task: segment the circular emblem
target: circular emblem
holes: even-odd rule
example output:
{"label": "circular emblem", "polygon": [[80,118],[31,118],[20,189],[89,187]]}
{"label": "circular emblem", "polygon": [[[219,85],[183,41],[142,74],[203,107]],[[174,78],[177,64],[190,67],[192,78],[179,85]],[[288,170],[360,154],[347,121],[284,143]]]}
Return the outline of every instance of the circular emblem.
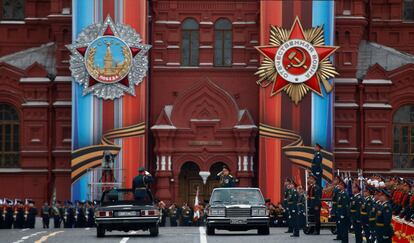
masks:
{"label": "circular emblem", "polygon": [[286,80],[292,83],[299,84],[305,82],[315,75],[318,70],[319,62],[319,58],[318,54],[312,44],[304,40],[298,39],[292,39],[284,43],[283,43],[277,51],[275,57],[275,66],[277,73],[283,77]]}
{"label": "circular emblem", "polygon": [[126,43],[117,37],[113,36],[104,36],[96,39],[88,46],[85,56],[85,64],[88,72],[96,81],[107,84],[117,83],[127,76],[131,68],[132,54],[130,49]]}
{"label": "circular emblem", "polygon": [[126,93],[135,96],[135,86],[141,83],[146,75],[148,68],[148,62],[147,53],[152,46],[143,44],[140,35],[130,26],[113,22],[109,15],[103,23],[95,23],[82,30],[73,44],[67,46],[71,53],[70,64],[70,69],[75,82],[81,85],[83,89],[82,94],[85,95],[92,94],[99,98],[113,100],[121,97]]}

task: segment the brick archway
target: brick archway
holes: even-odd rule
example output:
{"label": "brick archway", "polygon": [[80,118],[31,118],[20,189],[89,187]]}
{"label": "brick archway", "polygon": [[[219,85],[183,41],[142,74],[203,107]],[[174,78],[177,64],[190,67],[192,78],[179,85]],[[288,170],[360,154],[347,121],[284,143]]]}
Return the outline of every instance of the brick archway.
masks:
{"label": "brick archway", "polygon": [[167,105],[160,113],[155,125],[151,127],[155,140],[155,147],[157,175],[156,197],[166,201],[179,201],[178,195],[179,187],[179,175],[181,167],[188,161],[192,161],[199,166],[201,171],[208,171],[213,164],[222,161],[230,167],[234,175],[240,178],[240,186],[250,186],[253,175],[253,156],[255,152],[255,138],[257,128],[247,110],[240,109],[232,96],[212,81],[206,78],[183,91],[177,98],[173,105]]}

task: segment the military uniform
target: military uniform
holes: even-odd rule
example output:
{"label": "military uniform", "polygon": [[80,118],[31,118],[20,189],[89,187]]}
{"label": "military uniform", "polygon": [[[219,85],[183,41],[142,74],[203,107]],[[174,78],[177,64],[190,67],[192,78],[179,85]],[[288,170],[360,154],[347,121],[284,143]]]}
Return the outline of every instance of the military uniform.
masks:
{"label": "military uniform", "polygon": [[86,211],[86,226],[89,227],[93,227],[95,226],[94,211],[93,203],[92,202],[88,202],[87,204]]}
{"label": "military uniform", "polygon": [[[338,196],[340,192],[338,186],[335,186],[332,193],[332,208],[330,213],[331,219],[334,223],[335,222],[337,226],[338,225],[337,210]],[[338,237],[335,239],[339,239]],[[337,231],[336,234],[338,234]]]}
{"label": "military uniform", "polygon": [[41,214],[42,216],[43,228],[49,228],[50,218],[50,209],[48,205],[44,205],[42,208]]}
{"label": "military uniform", "polygon": [[374,242],[373,241],[373,237],[371,231],[370,223],[369,218],[370,220],[370,214],[372,210],[373,206],[373,202],[371,196],[368,196],[361,199],[360,215],[361,223],[363,231],[363,235],[368,243]]}
{"label": "military uniform", "polygon": [[391,223],[392,219],[392,208],[390,202],[386,202],[384,203],[383,203],[381,208],[382,209],[377,212],[376,222],[377,232],[377,241],[380,243],[391,243],[392,241],[392,237],[394,233],[393,230]]}
{"label": "military uniform", "polygon": [[316,183],[320,188],[322,185],[322,162],[323,158],[321,153],[318,151],[316,151],[313,159],[311,169],[312,173],[316,178]]}
{"label": "military uniform", "polygon": [[182,211],[182,218],[183,226],[190,226],[191,224],[191,220],[192,216],[191,212],[191,208],[186,205],[185,204],[182,208],[181,213]]}
{"label": "military uniform", "polygon": [[314,185],[309,186],[308,191],[308,199],[309,213],[314,216],[313,217],[315,222],[315,225],[314,234],[319,235],[320,233],[320,220],[321,200],[322,189],[316,184]]}
{"label": "military uniform", "polygon": [[293,231],[293,235],[292,236],[298,237],[299,235],[299,229],[298,214],[298,199],[299,195],[296,189],[294,188],[292,189],[291,190],[290,197],[288,198],[288,202],[290,214],[290,220],[292,227]]}
{"label": "military uniform", "polygon": [[22,205],[19,202],[19,204],[15,206],[14,215],[13,214],[14,220],[14,228],[19,229],[23,228],[25,223],[24,213],[24,209]]}
{"label": "military uniform", "polygon": [[351,198],[350,214],[353,227],[354,230],[356,243],[362,243],[362,230],[360,208],[361,210],[362,199],[361,195],[358,193],[359,194],[354,194]]}
{"label": "military uniform", "polygon": [[343,242],[348,242],[348,232],[350,224],[349,212],[349,208],[350,200],[348,195],[346,191],[344,190],[339,193],[338,198],[337,210],[338,224],[338,235],[339,239]]}
{"label": "military uniform", "polygon": [[13,209],[11,203],[13,202],[9,201],[6,201],[7,205],[5,210],[6,210],[5,214],[5,218],[4,227],[6,229],[11,229],[14,222],[13,223],[14,219],[13,214]]}
{"label": "military uniform", "polygon": [[175,207],[173,207],[171,206],[168,211],[168,212],[170,219],[170,226],[174,227],[177,226],[178,213],[178,209]]}
{"label": "military uniform", "polygon": [[288,227],[288,231],[284,233],[293,233],[293,223],[291,215],[291,208],[289,204],[289,200],[291,196],[292,192],[292,189],[288,188],[286,188],[285,192],[286,206],[284,207],[285,209],[286,216]]}
{"label": "military uniform", "polygon": [[79,203],[79,207],[75,210],[77,210],[77,217],[76,224],[76,228],[82,228],[86,227],[86,214],[85,210],[84,205],[83,203]]}
{"label": "military uniform", "polygon": [[235,187],[235,180],[232,175],[228,174],[230,175],[224,175],[220,176],[220,186],[225,188],[234,187]]}
{"label": "military uniform", "polygon": [[53,217],[54,227],[55,228],[60,228],[60,218],[59,207],[55,205],[54,205],[51,210],[51,216]]}
{"label": "military uniform", "polygon": [[34,202],[31,202],[29,208],[27,218],[27,227],[32,229],[35,228],[36,216],[38,212],[35,206],[34,207]]}

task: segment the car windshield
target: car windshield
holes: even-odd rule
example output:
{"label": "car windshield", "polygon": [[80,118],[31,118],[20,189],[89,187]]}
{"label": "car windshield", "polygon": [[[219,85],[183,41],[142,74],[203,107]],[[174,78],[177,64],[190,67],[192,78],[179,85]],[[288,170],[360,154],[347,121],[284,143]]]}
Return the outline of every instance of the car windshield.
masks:
{"label": "car windshield", "polygon": [[214,190],[210,200],[210,204],[214,205],[215,204],[244,204],[253,205],[264,204],[264,200],[262,195],[260,191],[257,189],[217,189],[215,190]]}
{"label": "car windshield", "polygon": [[153,204],[153,200],[152,196],[150,192],[144,188],[137,188],[135,191],[131,189],[114,189],[106,191],[103,193],[101,201],[101,205],[121,205],[125,204],[142,205],[151,205]]}

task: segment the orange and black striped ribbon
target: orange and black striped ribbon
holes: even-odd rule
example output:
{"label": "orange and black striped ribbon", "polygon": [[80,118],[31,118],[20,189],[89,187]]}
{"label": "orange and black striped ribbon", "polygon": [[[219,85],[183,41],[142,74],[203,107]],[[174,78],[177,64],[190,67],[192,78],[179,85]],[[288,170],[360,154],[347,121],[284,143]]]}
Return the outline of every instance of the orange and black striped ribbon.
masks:
{"label": "orange and black striped ribbon", "polygon": [[[313,157],[315,152],[314,147],[304,146],[303,140],[301,136],[290,130],[279,128],[274,127],[261,123],[259,126],[259,132],[260,136],[275,138],[283,140],[289,140],[294,141],[281,149],[284,153],[292,163],[306,169],[311,169]],[[322,159],[323,178],[331,182],[333,178],[333,154],[325,150],[321,150],[323,161]]]}
{"label": "orange and black striped ribbon", "polygon": [[126,138],[127,137],[140,136],[145,134],[145,123],[143,122],[138,124],[131,126],[112,130],[106,133],[102,137],[100,145],[95,145],[89,146],[73,151],[71,157],[71,176],[72,182],[74,182],[87,172],[89,169],[97,167],[101,165],[104,151],[108,151],[116,155],[121,151],[121,147],[110,141],[116,139]]}

